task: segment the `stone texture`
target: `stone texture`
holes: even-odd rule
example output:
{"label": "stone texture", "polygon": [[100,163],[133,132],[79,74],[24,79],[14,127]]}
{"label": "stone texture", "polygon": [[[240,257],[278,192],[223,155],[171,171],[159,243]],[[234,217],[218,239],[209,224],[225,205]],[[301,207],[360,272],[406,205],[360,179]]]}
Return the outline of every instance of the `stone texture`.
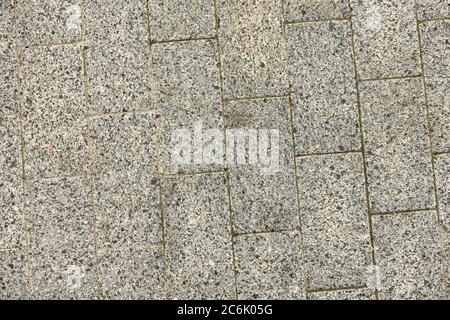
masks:
{"label": "stone texture", "polygon": [[346,290],[325,291],[310,293],[308,298],[311,300],[376,300],[376,297],[374,291],[370,289],[348,289]]}
{"label": "stone texture", "polygon": [[12,38],[13,34],[13,27],[14,9],[13,2],[11,1],[1,1],[0,4],[0,42],[4,42]]}
{"label": "stone texture", "polygon": [[301,154],[359,150],[360,146],[360,136],[357,109],[355,74],[352,60],[351,37],[350,27],[348,21],[333,21],[325,22],[288,25],[289,51],[289,60],[292,89],[292,96],[297,153]]}
{"label": "stone texture", "polygon": [[211,37],[215,36],[214,0],[192,0],[188,1],[182,0],[149,0],[149,12],[151,39],[157,41],[187,39],[206,37]]}
{"label": "stone texture", "polygon": [[367,269],[371,262],[371,253],[370,240],[364,183],[364,175],[361,154],[354,154],[298,157],[297,167],[299,190],[299,198],[305,259],[305,264],[308,280],[309,289],[313,290],[360,286],[367,285]]}
{"label": "stone texture", "polygon": [[236,260],[238,295],[238,299],[304,299],[305,295],[305,286],[302,267],[301,246],[300,234],[296,231],[290,232],[259,234],[238,236],[235,241]]}
{"label": "stone texture", "polygon": [[[211,171],[223,168],[223,160],[216,162],[203,157],[203,148],[209,144],[208,140],[198,139],[194,141],[195,127],[202,131],[213,129],[219,130],[217,140],[223,141],[223,123],[221,111],[220,80],[216,47],[213,41],[205,40],[156,44],[152,48],[151,82],[152,86],[151,99],[151,105],[157,106],[159,115],[158,125],[161,147],[161,170],[166,173]],[[181,129],[187,130],[189,141],[186,142],[187,149],[186,153],[190,155],[185,163],[178,162],[174,155],[180,143],[174,136]],[[200,157],[197,157],[195,150],[200,149]],[[223,153],[223,148],[217,152]]]}
{"label": "stone texture", "polygon": [[88,87],[89,107],[90,113],[101,113],[140,110],[150,109],[149,96],[150,85],[149,70],[149,48],[147,44],[143,43],[139,45],[129,44],[122,44],[112,45],[109,43],[99,44],[91,45],[85,48]]}
{"label": "stone texture", "polygon": [[21,104],[23,120],[24,139],[25,175],[30,178],[39,178],[80,174],[86,170],[87,151],[84,133],[86,128],[84,99],[82,81],[82,64],[80,48],[76,45],[67,45],[64,46],[38,47],[26,49],[22,52],[21,81]]}
{"label": "stone texture", "polygon": [[31,250],[32,294],[34,299],[93,299],[97,295],[95,253],[93,226],[93,216],[91,204],[91,187],[88,179],[80,176],[75,178],[53,179],[31,182],[26,185],[26,195],[27,199],[26,206]]}
{"label": "stone texture", "polygon": [[190,176],[185,175],[164,180],[162,186],[166,239],[167,270],[169,293],[171,299],[230,299],[235,298],[235,283],[233,271],[233,265],[230,220],[225,177],[222,173]]}
{"label": "stone texture", "polygon": [[0,300],[8,300],[27,299],[29,294],[28,291],[28,278],[26,266],[26,254],[21,250],[0,250]]}
{"label": "stone texture", "polygon": [[420,74],[419,49],[417,29],[415,14],[414,1],[406,0],[380,1],[376,0],[349,0],[353,11],[352,16],[355,44],[357,69],[359,77],[365,79],[369,78],[392,77],[410,76]]}
{"label": "stone texture", "polygon": [[433,148],[434,152],[450,152],[450,99],[448,95],[450,91],[450,77],[443,77],[441,78],[427,78],[426,81],[427,98],[428,104],[432,138]]}
{"label": "stone texture", "polygon": [[144,245],[161,241],[161,219],[156,159],[156,131],[153,118],[151,113],[135,113],[137,114],[113,115],[95,118],[91,120],[90,127],[92,146],[92,162],[99,245],[103,247],[118,246]]}
{"label": "stone texture", "polygon": [[450,20],[441,20],[439,21],[432,21],[421,24],[420,28],[424,67],[425,75],[428,77],[435,77],[437,76],[450,77],[450,59],[448,58],[450,55]]}
{"label": "stone texture", "polygon": [[385,212],[433,208],[435,204],[432,175],[431,160],[423,86],[420,79],[414,78],[410,79],[374,81],[365,82],[360,85],[360,96],[365,143],[370,204],[371,212]]}
{"label": "stone texture", "polygon": [[258,0],[250,2],[246,0],[218,0],[217,4],[219,23],[219,38],[223,76],[224,96],[228,98],[284,94],[288,92],[288,86],[286,66],[286,53],[283,35],[282,14],[282,0]]}
{"label": "stone texture", "polygon": [[430,19],[445,18],[450,18],[450,5],[448,0],[416,0],[417,8],[418,18],[422,20]]}
{"label": "stone texture", "polygon": [[113,44],[124,43],[137,45],[138,44],[144,44],[149,41],[148,28],[148,23],[146,6],[147,0],[141,0],[125,1],[117,0],[84,0],[85,6],[84,22],[85,26],[85,38],[88,43],[106,43]]}
{"label": "stone texture", "polygon": [[18,106],[17,91],[18,89],[16,77],[16,70],[15,72],[16,65],[15,46],[10,43],[0,43],[0,93],[1,91],[0,100],[0,116],[5,115],[12,115],[16,114],[18,110]]}
{"label": "stone texture", "polygon": [[[287,98],[273,98],[271,99],[260,99],[249,101],[231,101],[226,103],[225,107],[227,150],[227,162],[230,174],[231,201],[234,225],[234,232],[239,233],[262,231],[291,229],[298,226],[298,216],[295,189],[295,171],[292,135],[290,128],[289,106]],[[264,140],[271,141],[278,146],[278,153],[273,149],[268,150],[269,145],[264,145]],[[255,157],[256,165],[251,163],[250,159],[242,162],[239,157]],[[276,135],[263,130],[277,130]],[[270,152],[267,162],[263,156],[266,154]],[[242,128],[250,128],[258,131],[250,131]]]}
{"label": "stone texture", "polygon": [[437,189],[438,205],[441,220],[444,225],[450,231],[450,154],[443,154],[435,157],[435,169]]}
{"label": "stone texture", "polygon": [[444,281],[441,266],[441,258],[439,254],[438,237],[438,229],[435,210],[420,212],[378,216],[372,217],[375,251],[375,258],[380,269],[381,283],[378,293],[380,299],[440,299],[444,297]]}
{"label": "stone texture", "polygon": [[48,0],[44,1],[38,0],[27,0],[25,1],[16,1],[16,18],[19,41],[24,45],[53,44],[68,43],[81,40],[81,8],[82,0]]}
{"label": "stone texture", "polygon": [[0,117],[0,248],[11,248],[23,246],[25,240],[23,219],[21,199],[22,199],[22,161],[20,153],[20,134],[18,126],[18,119]]}
{"label": "stone texture", "polygon": [[144,299],[160,299],[164,297],[164,264],[162,248],[141,249],[108,250],[99,254],[99,266],[100,280],[102,284],[103,298],[108,299],[123,299],[127,300]]}
{"label": "stone texture", "polygon": [[337,18],[344,18],[350,16],[350,9],[347,0],[285,0],[285,16],[288,21],[309,21],[330,19]]}

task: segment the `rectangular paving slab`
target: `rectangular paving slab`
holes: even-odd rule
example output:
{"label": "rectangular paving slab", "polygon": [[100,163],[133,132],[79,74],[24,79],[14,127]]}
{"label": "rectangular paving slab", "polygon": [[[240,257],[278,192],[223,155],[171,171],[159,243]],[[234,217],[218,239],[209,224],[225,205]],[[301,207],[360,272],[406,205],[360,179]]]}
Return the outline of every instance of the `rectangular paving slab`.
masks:
{"label": "rectangular paving slab", "polygon": [[309,21],[331,19],[344,18],[350,16],[350,8],[347,0],[285,0],[285,16],[287,21]]}
{"label": "rectangular paving slab", "polygon": [[[292,132],[290,125],[288,98],[272,98],[241,101],[230,101],[225,104],[227,151],[227,162],[230,174],[231,201],[235,233],[291,229],[298,227],[298,213],[297,209],[295,171]],[[269,151],[269,142],[273,143],[273,147]],[[257,163],[251,163],[250,157],[255,159]],[[247,161],[241,161],[245,156],[249,157]]]}
{"label": "rectangular paving slab", "polygon": [[289,59],[296,144],[296,152],[299,154],[340,152],[360,149],[360,135],[357,110],[357,101],[355,75],[352,56],[350,24],[346,21],[324,22],[297,24],[289,25],[287,29],[289,41]]}
{"label": "rectangular paving slab", "polygon": [[11,1],[1,1],[0,4],[0,42],[4,42],[13,38],[13,31],[14,23],[13,25],[14,13],[14,9],[13,2]]}
{"label": "rectangular paving slab", "polygon": [[414,1],[406,0],[379,1],[377,0],[350,0],[352,11],[352,17],[357,68],[359,78],[365,79],[370,78],[393,77],[410,76],[420,74],[419,46],[415,14]]}
{"label": "rectangular paving slab", "polygon": [[371,250],[366,199],[362,158],[360,153],[338,155],[310,156],[297,158],[297,169],[299,189],[299,198],[306,269],[309,289],[313,290],[363,286],[367,284],[367,270],[371,262]]}
{"label": "rectangular paving slab", "polygon": [[0,100],[0,116],[5,115],[13,115],[17,114],[18,110],[18,97],[17,93],[18,89],[17,77],[16,68],[16,54],[15,50],[16,48],[14,44],[7,42],[3,43],[0,43],[0,93],[1,91]]}
{"label": "rectangular paving slab", "polygon": [[416,0],[418,18],[422,20],[430,19],[445,18],[450,17],[450,6],[448,0]]}
{"label": "rectangular paving slab", "polygon": [[430,141],[427,128],[427,119],[422,81],[417,78],[408,79],[375,81],[364,82],[360,86],[360,97],[365,141],[370,207],[372,212],[384,212],[425,209],[435,207],[435,201],[432,174],[430,148]]}
{"label": "rectangular paving slab", "polygon": [[186,175],[164,179],[162,184],[163,202],[166,238],[166,254],[168,266],[167,270],[169,293],[171,299],[230,299],[235,298],[235,280],[233,270],[233,262],[230,221],[225,174],[202,174],[191,176]]}
{"label": "rectangular paving slab", "polygon": [[293,232],[268,233],[238,236],[235,240],[236,262],[238,297],[240,299],[305,299],[305,283],[303,273],[303,266],[301,254],[301,239],[298,231],[291,231]]}
{"label": "rectangular paving slab", "polygon": [[450,77],[450,47],[449,43],[450,33],[450,20],[439,20],[437,21],[433,21],[422,23],[420,26],[420,32],[423,56],[424,72],[427,77],[436,77],[440,76],[445,77]]}
{"label": "rectangular paving slab", "polygon": [[426,78],[426,85],[427,99],[429,111],[430,125],[433,147],[434,152],[450,152],[450,98],[448,94],[450,91],[450,77]]}
{"label": "rectangular paving slab", "polygon": [[282,0],[258,0],[250,2],[246,0],[235,0],[231,1],[219,0],[217,4],[219,24],[219,40],[221,52],[221,59],[223,76],[224,96],[228,98],[285,94],[288,90],[286,63],[286,54],[282,21]]}
{"label": "rectangular paving slab", "polygon": [[92,146],[92,164],[99,247],[139,246],[162,241],[159,190],[157,176],[157,158],[156,145],[157,141],[155,123],[151,113],[135,113],[137,114],[113,115],[93,118],[90,122],[90,127]]}
{"label": "rectangular paving slab", "polygon": [[437,189],[438,205],[441,220],[444,225],[450,232],[450,154],[443,154],[435,157],[435,168]]}
{"label": "rectangular paving slab", "polygon": [[439,234],[435,211],[424,211],[420,212],[376,216],[372,217],[375,248],[375,259],[379,269],[381,286],[378,290],[379,299],[440,299],[444,297],[444,281],[438,242]]}
{"label": "rectangular paving slab", "polygon": [[25,250],[0,250],[0,292],[0,299],[5,300],[16,300],[18,299],[25,300],[29,298],[29,285],[26,261],[26,254]]}
{"label": "rectangular paving slab", "polygon": [[83,89],[83,77],[81,53],[79,45],[67,45],[63,46],[37,47],[25,49],[21,54],[21,104],[23,120],[25,146],[24,150],[25,164],[25,175],[30,178],[40,178],[80,174],[86,170],[87,156],[85,111]]}
{"label": "rectangular paving slab", "polygon": [[91,186],[88,179],[84,177],[53,179],[31,182],[26,185],[26,191],[27,201],[26,205],[31,251],[30,260],[32,277],[33,299],[95,299],[97,288],[93,215],[91,203]]}

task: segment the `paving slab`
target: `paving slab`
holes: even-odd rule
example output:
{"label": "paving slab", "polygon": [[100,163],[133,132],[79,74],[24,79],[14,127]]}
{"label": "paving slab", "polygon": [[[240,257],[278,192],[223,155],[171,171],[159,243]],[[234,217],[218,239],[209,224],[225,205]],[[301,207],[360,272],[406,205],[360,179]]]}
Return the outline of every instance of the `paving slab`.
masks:
{"label": "paving slab", "polygon": [[299,157],[297,161],[297,169],[299,188],[299,198],[305,259],[305,266],[310,290],[317,290],[364,286],[367,282],[368,277],[367,273],[368,267],[371,263],[371,253],[370,236],[368,222],[368,210],[366,204],[362,158],[360,153],[351,154]]}
{"label": "paving slab", "polygon": [[0,97],[0,116],[5,115],[13,115],[17,114],[18,110],[18,99],[17,95],[18,87],[17,83],[16,64],[16,60],[15,45],[6,41],[5,43],[0,43],[0,90],[2,93]]}
{"label": "paving slab", "polygon": [[450,154],[443,154],[435,157],[435,169],[437,189],[438,206],[441,220],[444,226],[450,231]]}
{"label": "paving slab", "polygon": [[26,209],[28,222],[29,238],[31,250],[30,259],[32,278],[32,296],[36,299],[95,299],[97,288],[93,215],[91,203],[91,185],[88,179],[84,177],[74,177],[76,178],[53,179],[30,182],[26,184]]}
{"label": "paving slab", "polygon": [[357,100],[355,76],[352,57],[351,38],[351,29],[348,21],[331,21],[325,22],[297,24],[289,25],[287,29],[289,44],[289,59],[296,145],[296,153],[301,154],[339,152],[356,150],[360,149],[360,133],[357,110]]}
{"label": "paving slab", "polygon": [[215,15],[214,0],[194,0],[189,1],[181,0],[148,0],[149,11],[149,15],[151,38],[154,41],[161,41],[187,39],[211,37],[215,36]]}
{"label": "paving slab", "polygon": [[[241,101],[230,101],[225,104],[227,151],[227,161],[230,177],[231,201],[235,233],[242,233],[262,231],[284,230],[298,227],[298,214],[297,207],[294,157],[292,137],[292,132],[290,128],[289,103],[288,98],[272,98]],[[277,145],[278,152],[264,145],[264,141],[269,141]],[[248,161],[241,161],[240,157],[248,156]],[[255,157],[256,164],[251,161],[250,157]]]}
{"label": "paving slab", "polygon": [[444,18],[450,18],[450,6],[447,0],[416,0],[418,18],[421,20],[433,19]]}
{"label": "paving slab", "polygon": [[449,42],[450,36],[450,20],[440,20],[436,21],[432,21],[420,24],[421,42],[422,46],[424,70],[426,77],[435,77],[439,76],[446,77],[450,77],[450,59],[448,58],[450,54],[450,46]]}
{"label": "paving slab", "polygon": [[350,0],[352,11],[352,17],[358,76],[363,79],[372,78],[399,77],[418,75],[420,74],[419,46],[415,13],[414,1],[406,0],[380,1],[376,0]]}
{"label": "paving slab", "polygon": [[0,299],[5,300],[24,300],[29,298],[28,277],[26,263],[26,253],[22,250],[0,250]]}
{"label": "paving slab", "polygon": [[156,135],[155,125],[152,113],[135,113],[137,114],[113,115],[93,118],[90,122],[90,127],[92,146],[92,162],[99,247],[138,246],[160,242],[162,238],[161,229],[161,218],[157,170]]}
{"label": "paving slab", "polygon": [[428,107],[429,109],[430,125],[433,147],[433,152],[450,152],[450,99],[448,95],[450,91],[450,77],[426,78],[426,87]]}
{"label": "paving slab", "polygon": [[149,96],[150,84],[149,67],[150,63],[149,58],[150,50],[147,43],[143,42],[139,44],[127,44],[121,43],[113,45],[109,43],[103,43],[93,44],[85,47],[86,65],[88,86],[89,108],[89,113],[98,113],[119,112],[151,109]]}
{"label": "paving slab", "polygon": [[305,299],[305,283],[303,273],[303,267],[301,253],[301,241],[299,231],[291,231],[293,232],[270,233],[248,235],[238,236],[235,241],[238,299]]}
{"label": "paving slab", "polygon": [[9,40],[14,37],[13,33],[13,29],[14,9],[13,2],[11,1],[3,1],[1,2],[0,3],[0,42],[4,42]]}
{"label": "paving slab", "polygon": [[225,174],[202,174],[191,176],[187,175],[164,179],[162,186],[166,239],[167,272],[169,292],[169,299],[230,299],[235,298],[235,281],[233,269],[233,264],[230,219],[226,186]]}
{"label": "paving slab", "polygon": [[286,62],[287,56],[285,48],[283,29],[282,0],[257,0],[250,3],[246,0],[236,0],[232,1],[218,0],[217,4],[219,27],[218,31],[220,44],[224,94],[225,98],[248,97],[285,94],[288,90]]}
{"label": "paving slab", "polygon": [[425,299],[440,299],[444,297],[444,281],[438,242],[439,234],[435,211],[425,211],[419,212],[376,216],[372,217],[376,262],[379,269],[381,286],[378,290],[379,299],[404,299],[408,300]]}
{"label": "paving slab", "polygon": [[345,18],[350,15],[350,10],[348,0],[285,0],[285,16],[287,21],[310,21],[330,19]]}
{"label": "paving slab", "polygon": [[413,78],[409,79],[374,81],[365,82],[360,85],[360,97],[365,141],[370,207],[372,212],[386,212],[435,208],[435,202],[431,164],[430,141],[428,134],[423,85],[421,79]]}
{"label": "paving slab", "polygon": [[102,286],[103,298],[110,300],[126,300],[149,299],[160,299],[164,298],[164,257],[162,247],[146,248],[139,249],[129,248],[122,250],[107,250],[99,253],[99,267],[100,279]]}
{"label": "paving slab", "polygon": [[25,170],[26,178],[40,178],[75,175],[85,171],[87,162],[87,150],[85,136],[86,124],[82,77],[82,63],[80,47],[76,45],[67,45],[63,46],[37,47],[25,49],[21,55],[21,106],[23,119]]}
{"label": "paving slab", "polygon": [[347,289],[345,290],[337,290],[329,291],[315,292],[308,295],[310,300],[377,300],[373,289]]}
{"label": "paving slab", "polygon": [[21,145],[19,127],[19,120],[15,118],[4,118],[0,117],[0,248],[9,248],[20,247],[24,245],[25,239],[22,206],[22,172]]}
{"label": "paving slab", "polygon": [[16,1],[16,20],[18,36],[19,41],[24,45],[33,45],[52,44],[69,43],[81,40],[81,12],[82,0],[48,0],[44,1],[38,0],[27,0],[25,1]]}
{"label": "paving slab", "polygon": [[[218,161],[204,157],[205,148],[212,142],[208,140],[213,138],[223,145],[223,123],[220,90],[220,77],[218,63],[217,48],[214,41],[207,40],[161,43],[153,45],[151,54],[152,62],[150,70],[151,76],[151,104],[158,109],[158,115],[157,124],[161,146],[160,151],[162,172],[166,173],[187,172],[197,172],[219,170],[224,167],[223,155],[218,157]],[[179,158],[176,156],[177,152],[185,152],[185,156]],[[214,135],[207,135],[210,128],[216,131]],[[183,133],[183,139],[177,140],[177,133]],[[218,147],[216,151],[223,154],[224,148]]]}

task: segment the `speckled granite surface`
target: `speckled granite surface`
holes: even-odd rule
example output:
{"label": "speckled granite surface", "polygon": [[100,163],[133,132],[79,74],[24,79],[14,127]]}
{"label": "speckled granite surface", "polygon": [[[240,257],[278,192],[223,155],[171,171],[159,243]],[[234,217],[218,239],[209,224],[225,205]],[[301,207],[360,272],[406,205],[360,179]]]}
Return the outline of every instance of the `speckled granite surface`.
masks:
{"label": "speckled granite surface", "polygon": [[439,0],[0,0],[0,299],[449,299],[450,273],[450,1]]}

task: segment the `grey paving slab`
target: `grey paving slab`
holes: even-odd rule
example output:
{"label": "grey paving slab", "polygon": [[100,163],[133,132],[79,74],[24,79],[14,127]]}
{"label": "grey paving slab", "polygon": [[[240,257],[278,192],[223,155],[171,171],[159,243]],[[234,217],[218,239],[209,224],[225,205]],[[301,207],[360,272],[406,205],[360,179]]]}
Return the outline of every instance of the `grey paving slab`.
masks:
{"label": "grey paving slab", "polygon": [[376,300],[375,292],[371,289],[347,289],[345,290],[338,290],[318,292],[310,293],[308,298],[311,300]]}
{"label": "grey paving slab", "polygon": [[21,145],[18,119],[12,118],[4,118],[0,117],[0,248],[12,248],[24,245],[25,237],[24,233],[25,227],[23,222],[22,201],[22,172]]}
{"label": "grey paving slab", "polygon": [[149,67],[150,62],[149,57],[150,50],[147,43],[144,42],[134,45],[120,43],[115,45],[108,43],[103,43],[93,44],[85,48],[88,87],[89,107],[89,113],[102,113],[150,109],[149,92],[150,88]]}
{"label": "grey paving slab", "polygon": [[27,0],[25,1],[16,1],[16,18],[18,38],[20,42],[24,45],[53,44],[66,43],[78,41],[81,39],[81,10],[82,0],[49,0],[45,1],[37,0]]}
{"label": "grey paving slab", "polygon": [[11,43],[5,42],[7,43],[0,43],[0,89],[1,93],[0,100],[0,116],[5,115],[12,115],[17,114],[18,110],[18,104],[17,89],[18,91],[16,68],[16,63],[15,46]]}
{"label": "grey paving slab", "polygon": [[236,261],[238,296],[239,299],[305,299],[305,283],[303,273],[303,267],[301,253],[301,241],[299,232],[293,231],[294,232],[271,233],[240,236],[235,239]]}
{"label": "grey paving slab", "polygon": [[157,172],[156,135],[155,123],[151,113],[135,113],[137,114],[113,115],[95,118],[90,121],[90,127],[92,146],[92,162],[99,247],[140,246],[161,241],[161,218]]}
{"label": "grey paving slab", "polygon": [[164,256],[162,247],[154,247],[156,248],[141,249],[108,250],[99,254],[99,266],[100,280],[102,285],[103,299],[160,299],[164,298]]}
{"label": "grey paving slab", "polygon": [[436,78],[427,78],[426,81],[427,99],[429,111],[431,135],[432,135],[433,151],[436,152],[446,152],[450,151],[450,98],[448,94],[450,91],[450,77],[438,77]]}
{"label": "grey paving slab", "polygon": [[439,299],[444,297],[444,281],[438,242],[438,229],[435,211],[424,211],[420,212],[377,216],[372,217],[376,261],[379,268],[381,286],[378,290],[379,299]]}
{"label": "grey paving slab", "polygon": [[119,0],[84,0],[85,6],[84,20],[85,40],[89,43],[94,43],[105,42],[110,44],[125,43],[138,44],[147,43],[149,40],[148,28],[147,1],[145,0],[123,1]]}
{"label": "grey paving slab", "polygon": [[352,57],[351,38],[351,29],[348,21],[332,21],[328,22],[297,24],[289,25],[287,29],[289,45],[289,60],[292,89],[292,96],[296,144],[296,150],[297,154],[322,153],[356,150],[360,149],[360,136],[357,109],[357,102],[355,76]]}
{"label": "grey paving slab", "polygon": [[[235,233],[243,233],[261,231],[293,229],[298,226],[294,156],[292,138],[290,127],[288,98],[273,98],[241,101],[230,101],[225,104],[226,131],[227,141],[227,162],[230,174],[231,201]],[[273,149],[269,149],[269,144],[264,145],[264,139],[278,146],[278,152]],[[250,158],[246,161],[241,161],[240,157],[246,156]],[[257,163],[252,163],[250,157],[254,157]],[[256,145],[256,141],[258,150],[253,149]]]}
{"label": "grey paving slab", "polygon": [[450,154],[443,154],[435,157],[435,172],[437,188],[438,206],[441,220],[444,225],[450,231]]}
{"label": "grey paving slab", "polygon": [[235,282],[234,278],[230,221],[225,176],[221,174],[203,174],[191,176],[180,176],[164,180],[162,185],[163,201],[165,219],[167,271],[169,294],[171,299],[230,299],[235,298]]}
{"label": "grey paving slab", "polygon": [[350,10],[348,0],[285,0],[285,16],[287,21],[311,21],[329,19],[344,18],[350,16]]}
{"label": "grey paving slab", "polygon": [[14,28],[13,30],[14,9],[13,2],[11,1],[2,1],[0,4],[0,42],[4,42],[11,39],[13,36]]}
{"label": "grey paving slab", "polygon": [[30,258],[32,277],[32,297],[38,299],[92,299],[96,297],[97,284],[96,279],[95,248],[93,225],[93,214],[91,204],[91,185],[87,178],[78,177],[74,178],[54,179],[31,182],[26,185],[26,208],[31,251]]}
{"label": "grey paving slab", "polygon": [[357,71],[360,78],[400,77],[416,75],[420,74],[420,60],[417,27],[415,16],[414,1],[406,0],[381,1],[375,0],[350,0],[352,11],[352,16],[356,56]]}
{"label": "grey paving slab", "polygon": [[[215,137],[215,141],[223,144],[223,122],[221,110],[220,81],[217,50],[215,42],[208,40],[156,44],[152,46],[152,62],[150,70],[151,76],[151,105],[157,107],[159,116],[157,124],[161,146],[161,170],[166,173],[211,171],[223,168],[223,157],[218,156],[218,160],[204,156],[205,147],[211,143],[208,139]],[[216,134],[209,136],[207,130],[216,129]],[[176,152],[185,152],[183,159],[179,159]],[[223,154],[223,148],[218,147],[216,151]],[[178,133],[183,133],[183,138],[178,140]]]}
{"label": "grey paving slab", "polygon": [[160,41],[211,37],[215,36],[215,32],[214,0],[193,0],[189,1],[179,0],[148,0],[149,10],[150,31],[152,40]]}
{"label": "grey paving slab", "polygon": [[428,135],[423,86],[421,80],[417,78],[411,79],[389,80],[364,82],[360,86],[360,97],[362,113],[362,123],[364,131],[370,205],[372,212],[386,212],[406,210],[416,210],[435,207],[435,203],[431,164],[430,143]]}
{"label": "grey paving slab", "polygon": [[29,295],[28,290],[28,277],[26,265],[26,253],[21,250],[0,250],[0,299],[7,300],[28,299]]}
{"label": "grey paving slab", "polygon": [[40,47],[26,49],[22,52],[21,61],[21,108],[23,117],[25,170],[25,175],[29,178],[38,178],[80,174],[86,169],[87,159],[87,151],[84,133],[86,129],[85,118],[85,109],[82,82],[82,64],[80,48],[76,45]]}
{"label": "grey paving slab", "polygon": [[282,0],[258,0],[250,2],[243,0],[228,1],[220,0],[217,4],[219,28],[219,40],[220,44],[224,94],[226,98],[285,94],[288,90],[286,63],[287,54],[285,48],[282,19]]}
{"label": "grey paving slab", "polygon": [[436,76],[450,77],[450,59],[448,58],[450,55],[450,45],[449,41],[450,37],[450,20],[440,20],[438,21],[432,21],[420,24],[421,41],[423,56],[424,72],[427,77],[438,77]]}
{"label": "grey paving slab", "polygon": [[301,157],[297,159],[298,170],[299,198],[306,269],[309,289],[314,290],[361,286],[366,285],[368,277],[367,273],[368,267],[371,263],[371,251],[368,215],[364,185],[364,175],[361,154],[332,155],[308,157]]}
{"label": "grey paving slab", "polygon": [[448,0],[416,0],[418,18],[421,20],[431,19],[444,18],[450,18],[450,5]]}

